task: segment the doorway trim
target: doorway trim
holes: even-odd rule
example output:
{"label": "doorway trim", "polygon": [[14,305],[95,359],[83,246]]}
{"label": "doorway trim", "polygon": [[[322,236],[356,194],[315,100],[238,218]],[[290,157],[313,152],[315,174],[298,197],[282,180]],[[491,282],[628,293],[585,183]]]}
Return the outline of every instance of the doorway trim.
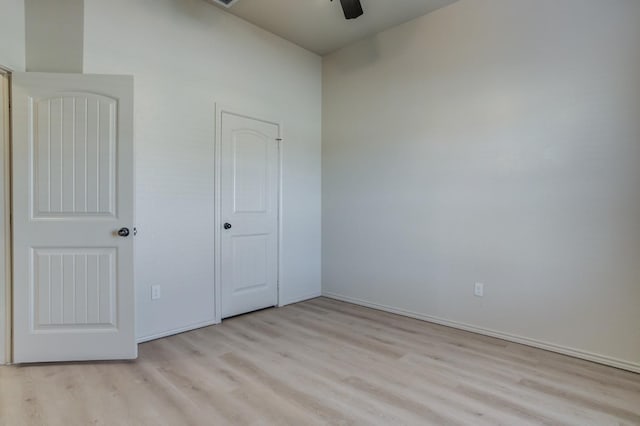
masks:
{"label": "doorway trim", "polygon": [[221,313],[222,309],[221,291],[222,287],[221,268],[222,261],[221,244],[222,211],[221,160],[222,126],[222,117],[224,113],[230,114],[240,117],[260,121],[277,126],[278,130],[278,182],[277,189],[278,193],[277,232],[277,307],[282,306],[282,292],[281,279],[282,261],[281,257],[283,236],[282,232],[283,204],[283,153],[284,149],[282,121],[271,117],[270,112],[256,111],[248,108],[220,103],[215,103],[215,110],[214,173],[214,189],[215,193],[214,202],[214,295],[215,300],[214,312],[215,324],[222,323]]}
{"label": "doorway trim", "polygon": [[0,198],[2,205],[2,220],[0,232],[2,243],[0,250],[0,306],[2,314],[0,321],[0,365],[12,363],[12,269],[11,246],[12,237],[11,230],[11,115],[10,107],[11,101],[11,73],[9,69],[0,66],[0,173],[3,182],[0,191]]}

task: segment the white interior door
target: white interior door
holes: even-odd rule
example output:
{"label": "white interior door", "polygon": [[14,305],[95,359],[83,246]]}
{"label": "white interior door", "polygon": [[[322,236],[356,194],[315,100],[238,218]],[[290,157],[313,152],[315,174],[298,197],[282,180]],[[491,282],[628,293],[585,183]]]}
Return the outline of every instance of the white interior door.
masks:
{"label": "white interior door", "polygon": [[14,363],[114,359],[131,359],[138,355],[135,341],[133,252],[134,201],[133,176],[133,77],[31,73],[16,73],[12,75],[13,117],[13,209],[14,303]]}
{"label": "white interior door", "polygon": [[223,112],[221,116],[220,176],[221,193],[221,313],[223,318],[277,305],[278,300],[278,224],[279,184],[279,125],[229,113]]}

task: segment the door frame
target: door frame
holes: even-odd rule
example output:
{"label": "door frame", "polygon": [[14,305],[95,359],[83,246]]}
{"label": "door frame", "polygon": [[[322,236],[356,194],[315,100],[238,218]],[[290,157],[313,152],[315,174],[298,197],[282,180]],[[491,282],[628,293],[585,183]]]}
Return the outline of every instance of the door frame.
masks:
{"label": "door frame", "polygon": [[214,122],[215,130],[214,155],[215,162],[214,167],[214,189],[215,193],[214,202],[214,294],[215,298],[214,317],[216,324],[221,323],[222,302],[221,298],[222,288],[221,268],[222,260],[221,248],[222,244],[222,213],[221,154],[222,132],[222,117],[224,113],[230,114],[240,117],[263,122],[277,126],[278,130],[278,136],[277,143],[278,153],[277,216],[277,251],[276,255],[277,281],[277,306],[280,307],[282,299],[281,295],[280,274],[282,267],[280,255],[282,251],[283,184],[283,130],[282,121],[272,117],[270,112],[258,111],[243,107],[238,107],[226,104],[215,103],[215,118]]}
{"label": "door frame", "polygon": [[0,232],[3,244],[0,248],[0,309],[3,314],[0,318],[0,365],[12,363],[12,255],[11,244],[12,240],[11,219],[11,113],[10,105],[11,101],[11,70],[0,65],[0,120],[3,124],[0,128],[0,173],[3,183],[0,189],[0,198],[2,205]]}

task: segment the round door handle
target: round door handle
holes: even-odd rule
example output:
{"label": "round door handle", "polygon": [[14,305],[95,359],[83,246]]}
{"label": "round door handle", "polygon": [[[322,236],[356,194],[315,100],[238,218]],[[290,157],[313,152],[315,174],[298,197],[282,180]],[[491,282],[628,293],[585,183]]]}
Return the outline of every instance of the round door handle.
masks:
{"label": "round door handle", "polygon": [[125,227],[126,228],[122,228],[117,231],[118,236],[123,237],[127,237],[130,235],[130,231],[129,229]]}
{"label": "round door handle", "polygon": [[223,226],[225,230],[228,230],[232,228],[232,225],[229,223],[225,223]]}

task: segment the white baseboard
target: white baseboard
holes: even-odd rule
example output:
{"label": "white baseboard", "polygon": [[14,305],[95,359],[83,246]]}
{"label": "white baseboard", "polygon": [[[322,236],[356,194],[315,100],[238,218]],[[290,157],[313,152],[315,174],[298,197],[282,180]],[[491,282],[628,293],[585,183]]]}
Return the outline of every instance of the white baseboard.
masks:
{"label": "white baseboard", "polygon": [[322,292],[314,292],[314,293],[301,297],[292,299],[279,303],[278,307],[284,307],[284,306],[302,302],[308,300],[320,297],[322,296]]}
{"label": "white baseboard", "polygon": [[467,324],[409,311],[402,309],[371,302],[330,292],[323,292],[323,296],[329,298],[379,310],[429,322],[496,338],[554,352],[633,372],[640,373],[640,364],[627,361],[559,345],[511,334],[488,329]]}
{"label": "white baseboard", "polygon": [[[186,332],[205,327],[218,324],[220,323],[214,320],[204,322],[191,325],[155,334],[137,338],[137,343],[142,343]],[[281,307],[292,304],[323,296],[320,292],[316,292],[309,295],[298,298],[290,299],[277,305]]]}
{"label": "white baseboard", "polygon": [[213,325],[218,324],[215,320],[211,320],[200,323],[198,323],[179,328],[147,336],[137,338],[137,344],[142,343],[166,337],[173,335],[178,334]]}

